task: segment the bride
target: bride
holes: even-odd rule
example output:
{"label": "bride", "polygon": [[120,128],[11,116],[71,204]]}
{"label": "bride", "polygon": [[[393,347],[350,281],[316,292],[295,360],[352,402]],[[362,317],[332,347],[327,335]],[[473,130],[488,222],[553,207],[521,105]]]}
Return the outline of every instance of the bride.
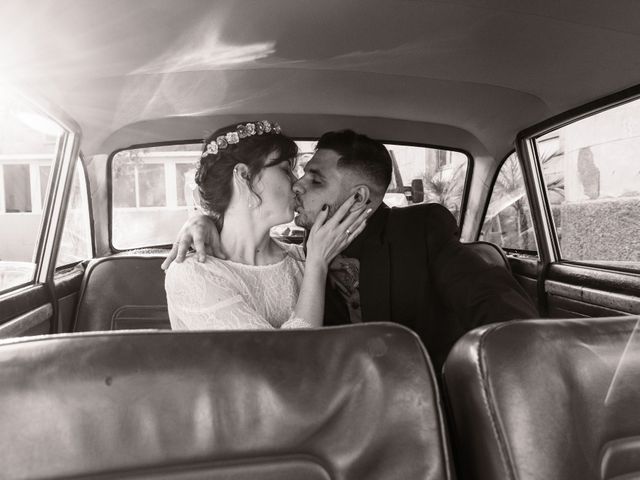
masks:
{"label": "bride", "polygon": [[226,260],[208,255],[203,263],[190,256],[182,263],[173,262],[167,272],[165,282],[170,320],[173,330],[306,328],[322,326],[326,278],[329,264],[363,229],[371,209],[350,210],[357,199],[350,198],[329,218],[326,204],[310,230],[305,253],[302,246],[282,244],[269,236],[271,227],[290,222],[294,217],[295,197],[292,188],[297,147],[293,140],[282,134],[276,122],[258,121],[220,129],[207,139],[196,174],[202,205],[216,221]]}

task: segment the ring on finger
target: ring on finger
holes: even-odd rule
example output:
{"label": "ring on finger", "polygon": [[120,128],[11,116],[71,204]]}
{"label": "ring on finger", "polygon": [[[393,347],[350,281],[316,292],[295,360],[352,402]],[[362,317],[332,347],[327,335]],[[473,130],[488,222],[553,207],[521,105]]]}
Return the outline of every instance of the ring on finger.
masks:
{"label": "ring on finger", "polygon": [[348,237],[351,233],[349,229],[347,228],[345,232]]}

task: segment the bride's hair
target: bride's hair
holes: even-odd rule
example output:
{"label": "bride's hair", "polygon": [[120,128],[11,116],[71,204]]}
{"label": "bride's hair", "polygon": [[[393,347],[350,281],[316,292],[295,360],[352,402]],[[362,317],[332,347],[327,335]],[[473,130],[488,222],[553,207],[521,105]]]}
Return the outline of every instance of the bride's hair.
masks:
{"label": "bride's hair", "polygon": [[[199,189],[201,204],[213,217],[219,229],[222,228],[225,213],[228,207],[232,193],[233,174],[235,166],[241,163],[248,167],[247,183],[260,202],[262,198],[252,189],[254,178],[266,167],[287,160],[294,164],[299,149],[292,139],[282,134],[278,125],[268,121],[256,121],[220,128],[205,140],[203,151],[196,173],[195,179]],[[264,160],[273,152],[278,152],[278,157],[266,165]]]}

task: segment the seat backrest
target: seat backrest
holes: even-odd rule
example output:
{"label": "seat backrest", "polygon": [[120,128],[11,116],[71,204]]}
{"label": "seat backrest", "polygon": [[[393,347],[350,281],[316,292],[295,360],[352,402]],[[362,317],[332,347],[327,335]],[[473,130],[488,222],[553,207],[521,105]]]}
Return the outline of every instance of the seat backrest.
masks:
{"label": "seat backrest", "polygon": [[81,289],[73,330],[74,332],[126,329],[170,328],[164,284],[164,274],[160,267],[165,257],[161,255],[137,255],[119,255],[92,260],[86,270]]}
{"label": "seat backrest", "polygon": [[453,414],[452,429],[453,445],[460,479],[508,480],[515,479],[591,480],[640,478],[640,316],[571,320],[528,320],[489,325],[468,333],[455,346],[445,363],[444,376],[448,400]]}
{"label": "seat backrest", "polygon": [[502,266],[511,272],[511,268],[507,258],[503,250],[498,246],[492,243],[484,241],[468,242],[464,244],[467,248],[471,249],[487,263],[491,265]]}
{"label": "seat backrest", "polygon": [[110,332],[60,335],[0,343],[0,450],[3,454],[2,474],[10,478],[50,478],[98,475],[102,478],[223,479],[314,479],[423,480],[452,478],[442,411],[434,375],[428,358],[417,336],[403,327],[389,324],[374,324],[309,330],[210,332]]}

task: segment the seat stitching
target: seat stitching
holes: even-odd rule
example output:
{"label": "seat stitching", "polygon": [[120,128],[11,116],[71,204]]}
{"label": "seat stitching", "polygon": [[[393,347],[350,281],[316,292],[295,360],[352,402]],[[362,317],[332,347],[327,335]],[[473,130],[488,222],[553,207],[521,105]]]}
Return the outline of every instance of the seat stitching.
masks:
{"label": "seat stitching", "polygon": [[[403,325],[389,322],[383,322],[393,326],[393,328],[400,328],[411,335],[421,354],[421,358],[428,372],[429,382],[433,396],[437,413],[439,437],[441,445],[443,466],[447,480],[451,480],[455,479],[455,474],[453,470],[453,463],[451,458],[450,445],[446,423],[445,421],[442,400],[435,372],[426,348],[418,336],[414,331]],[[369,326],[373,327],[373,324],[362,324]]]}
{"label": "seat stitching", "polygon": [[[483,344],[488,335],[503,326],[498,324],[498,326],[487,330],[481,334],[477,351],[476,368],[483,395],[483,402],[488,413],[491,425],[497,444],[504,470],[510,478],[515,478],[515,472],[508,458],[506,445],[501,438],[497,424],[497,414],[491,406],[489,402],[489,398],[491,394],[488,384],[488,375],[484,375],[485,366],[481,354]],[[485,377],[487,382],[483,382]]]}
{"label": "seat stitching", "polygon": [[158,311],[159,307],[165,311],[167,310],[167,306],[163,304],[146,305],[130,304],[126,304],[118,307],[114,310],[111,316],[110,323],[110,330],[115,330],[115,323],[119,313],[127,309],[134,308],[144,310],[149,310],[154,309]]}
{"label": "seat stitching", "polygon": [[438,427],[442,450],[443,462],[445,469],[447,479],[453,479],[452,464],[453,464],[449,448],[449,443],[442,401],[434,369],[427,351],[425,347],[414,332],[410,331],[414,334],[414,339],[421,353],[422,359],[429,373],[430,385],[435,402],[439,426]]}

